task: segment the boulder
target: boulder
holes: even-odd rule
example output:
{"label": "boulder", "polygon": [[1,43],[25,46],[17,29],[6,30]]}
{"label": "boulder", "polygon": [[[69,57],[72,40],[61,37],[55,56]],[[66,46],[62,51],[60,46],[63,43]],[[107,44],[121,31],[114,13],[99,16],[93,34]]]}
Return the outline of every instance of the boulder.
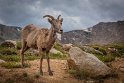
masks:
{"label": "boulder", "polygon": [[5,61],[1,59],[0,58],[0,63],[4,63]]}
{"label": "boulder", "polygon": [[58,54],[63,55],[63,53],[59,51],[54,48],[53,48],[49,51],[54,54]]}
{"label": "boulder", "polygon": [[16,48],[16,41],[10,40],[6,40],[0,44],[0,46],[4,47],[15,48]]}
{"label": "boulder", "polygon": [[88,53],[85,52],[80,49],[81,48],[75,47],[71,47],[69,51],[69,59],[67,60],[68,64],[69,67],[73,69],[75,68],[76,69],[84,72],[88,74],[88,76],[93,77],[101,76],[105,76],[111,74],[111,69],[107,66],[105,64],[92,54]]}
{"label": "boulder", "polygon": [[62,49],[66,51],[70,51],[68,50],[74,45],[70,43],[68,44],[64,44],[62,45]]}
{"label": "boulder", "polygon": [[34,55],[39,56],[39,51],[35,49],[31,49],[33,48],[29,49],[27,53],[31,55]]}
{"label": "boulder", "polygon": [[99,54],[104,55],[103,53],[89,46],[81,46],[82,49],[86,52],[90,53],[94,53],[94,52]]}

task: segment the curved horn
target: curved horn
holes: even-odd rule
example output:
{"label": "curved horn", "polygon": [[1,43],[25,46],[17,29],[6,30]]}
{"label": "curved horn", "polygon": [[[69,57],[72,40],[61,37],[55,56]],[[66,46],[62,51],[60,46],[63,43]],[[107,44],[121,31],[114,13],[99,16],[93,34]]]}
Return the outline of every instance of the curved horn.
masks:
{"label": "curved horn", "polygon": [[48,17],[52,19],[53,21],[54,17],[50,15],[46,15],[44,16],[43,17],[43,18]]}
{"label": "curved horn", "polygon": [[59,19],[61,15],[59,15],[57,19],[59,20]]}

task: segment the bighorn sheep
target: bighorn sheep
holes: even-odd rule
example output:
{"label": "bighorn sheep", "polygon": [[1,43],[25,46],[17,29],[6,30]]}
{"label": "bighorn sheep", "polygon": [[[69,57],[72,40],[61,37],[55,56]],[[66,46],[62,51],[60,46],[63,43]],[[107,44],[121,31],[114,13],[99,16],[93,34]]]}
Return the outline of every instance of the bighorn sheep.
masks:
{"label": "bighorn sheep", "polygon": [[21,37],[22,35],[21,41],[22,39],[21,43],[22,41],[22,47],[20,52],[21,60],[21,64],[23,68],[24,64],[24,52],[30,48],[38,49],[39,53],[40,57],[41,55],[40,62],[40,74],[43,75],[42,66],[42,62],[45,54],[47,57],[48,69],[49,75],[53,75],[53,74],[50,67],[49,58],[49,52],[53,45],[56,39],[56,33],[58,33],[62,34],[63,30],[62,31],[61,27],[63,20],[63,18],[60,19],[60,15],[61,16],[60,14],[56,20],[53,16],[49,15],[45,15],[44,17],[43,15],[43,18],[48,17],[48,21],[51,25],[51,28],[50,29],[42,28],[38,28],[32,24],[28,25],[23,28],[21,33],[22,33]]}

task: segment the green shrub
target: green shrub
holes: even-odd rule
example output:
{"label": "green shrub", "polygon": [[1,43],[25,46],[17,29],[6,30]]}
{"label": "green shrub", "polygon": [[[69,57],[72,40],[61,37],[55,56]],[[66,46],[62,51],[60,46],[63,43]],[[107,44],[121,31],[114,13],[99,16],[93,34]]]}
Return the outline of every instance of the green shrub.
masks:
{"label": "green shrub", "polygon": [[96,45],[92,46],[90,46],[97,50],[101,52],[102,52],[103,55],[107,55],[106,49],[104,47]]}
{"label": "green shrub", "polygon": [[62,49],[62,47],[59,43],[55,42],[54,47],[55,49],[63,53],[63,54],[67,53]]}
{"label": "green shrub", "polygon": [[89,75],[87,71],[81,70],[77,70],[72,69],[68,70],[69,74],[71,74],[74,78],[82,80],[83,79],[87,79],[85,78],[89,77]]}
{"label": "green shrub", "polygon": [[26,59],[24,60],[35,60],[40,58],[40,56],[32,55],[26,54],[24,58]]}
{"label": "green shrub", "polygon": [[58,53],[57,54],[51,53],[49,54],[51,55],[49,55],[51,59],[66,59],[67,57],[67,55],[65,54],[62,55]]}
{"label": "green shrub", "polygon": [[107,56],[109,55],[105,56],[97,55],[95,56],[100,60],[104,62],[110,62],[116,59],[115,58],[114,56]]}
{"label": "green shrub", "polygon": [[16,46],[16,49],[21,49],[21,41],[17,41],[16,44],[17,42]]}
{"label": "green shrub", "polygon": [[0,65],[3,67],[10,69],[11,68],[21,68],[21,65],[19,63],[15,62],[4,62],[6,63],[1,63]]}
{"label": "green shrub", "polygon": [[9,62],[10,61],[20,62],[18,61],[20,60],[19,56],[15,55],[0,55],[0,59],[2,59]]}
{"label": "green shrub", "polygon": [[[91,45],[91,47],[92,47],[97,50],[98,50],[104,54],[102,55],[98,53],[94,52],[91,53],[98,57],[101,61],[106,62],[110,62],[114,60],[116,56],[117,57],[123,57],[124,55],[124,44],[118,44],[114,45],[110,44],[112,45],[106,45],[102,46],[96,45]],[[117,49],[115,51],[111,51],[107,48],[111,48],[114,49],[112,48]]]}
{"label": "green shrub", "polygon": [[0,45],[0,54],[3,55],[10,55],[17,54],[17,50],[13,48],[1,47]]}
{"label": "green shrub", "polygon": [[[16,68],[21,68],[21,66],[18,62],[10,61],[12,62],[8,62],[2,63],[0,64],[1,66],[7,68],[7,69]],[[30,67],[30,64],[27,64],[27,63],[23,66],[26,67]]]}
{"label": "green shrub", "polygon": [[[13,61],[15,62],[19,62],[20,60],[20,56],[18,55],[0,55],[0,59],[4,60],[8,62]],[[33,60],[41,58],[40,57],[33,55],[35,56],[32,55],[28,56],[30,55],[25,55],[24,60]]]}
{"label": "green shrub", "polygon": [[120,57],[124,55],[124,45],[123,44],[120,44],[116,45],[107,45],[104,47],[109,48],[115,48],[117,50],[113,52],[109,52],[111,53],[109,54],[117,57]]}

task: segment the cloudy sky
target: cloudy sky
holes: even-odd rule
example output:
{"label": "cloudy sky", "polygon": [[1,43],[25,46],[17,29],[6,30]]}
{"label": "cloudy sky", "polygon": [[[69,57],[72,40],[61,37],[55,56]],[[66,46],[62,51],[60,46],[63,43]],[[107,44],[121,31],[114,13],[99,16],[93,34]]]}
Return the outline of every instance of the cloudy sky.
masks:
{"label": "cloudy sky", "polygon": [[106,22],[111,21],[124,20],[124,0],[0,0],[0,23],[3,24],[23,27],[28,24],[34,24],[39,26],[48,27],[50,26],[46,19],[43,19],[42,16],[46,14],[48,14],[52,15],[56,17],[60,14],[61,14],[64,20],[63,23],[62,28],[63,26],[64,31],[66,31],[78,29],[85,29],[89,27],[91,27],[99,22]]}

